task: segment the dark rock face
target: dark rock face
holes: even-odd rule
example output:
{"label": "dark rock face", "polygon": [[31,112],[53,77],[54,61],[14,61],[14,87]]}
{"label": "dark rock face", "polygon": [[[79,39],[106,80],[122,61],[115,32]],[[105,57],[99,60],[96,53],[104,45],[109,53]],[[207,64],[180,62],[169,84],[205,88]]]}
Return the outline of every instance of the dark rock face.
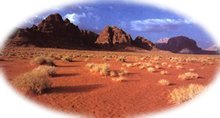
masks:
{"label": "dark rock face", "polygon": [[85,30],[81,30],[80,32],[81,36],[81,39],[83,43],[83,46],[88,47],[86,48],[96,47],[95,42],[97,38],[99,35],[91,31]]}
{"label": "dark rock face", "polygon": [[196,41],[193,40],[188,38],[189,37],[181,36],[176,36],[178,37],[174,37],[169,39],[167,44],[167,48],[169,51],[177,53],[178,52],[182,50],[183,49],[188,49],[192,51],[198,51],[202,49],[198,47]]}
{"label": "dark rock face", "polygon": [[187,37],[183,36],[178,36],[176,37],[171,38],[166,42],[168,43],[158,43],[157,42],[156,47],[162,50],[166,50],[176,53],[196,53],[202,50],[201,49],[201,48],[198,47],[196,41],[193,40]]}
{"label": "dark rock face", "polygon": [[133,45],[147,50],[152,50],[152,48],[156,45],[149,40],[143,37],[139,36],[138,37],[137,36],[133,42]]}
{"label": "dark rock face", "polygon": [[61,48],[65,48],[69,49],[74,48],[86,48],[82,46],[90,46],[90,44],[94,44],[95,41],[98,35],[94,33],[89,31],[81,31],[77,26],[73,24],[67,19],[63,20],[61,16],[58,14],[51,14],[37,26],[35,24],[33,27],[24,29],[19,29],[10,37],[9,41],[6,46],[21,46],[25,47],[30,46],[42,47]]}
{"label": "dark rock face", "polygon": [[100,34],[96,41],[96,44],[101,45],[99,46],[110,48],[114,47],[121,48],[126,46],[130,46],[132,41],[132,39],[130,35],[125,32],[121,29],[118,28],[114,26],[109,26],[105,27],[103,31]]}

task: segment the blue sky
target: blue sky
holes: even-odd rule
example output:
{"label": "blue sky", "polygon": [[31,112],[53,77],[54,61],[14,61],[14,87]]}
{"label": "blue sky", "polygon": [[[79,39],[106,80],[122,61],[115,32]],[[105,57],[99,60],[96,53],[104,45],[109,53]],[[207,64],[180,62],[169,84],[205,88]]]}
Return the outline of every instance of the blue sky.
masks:
{"label": "blue sky", "polygon": [[183,35],[193,39],[197,41],[197,43],[200,47],[205,48],[209,47],[213,45],[213,41],[209,35],[202,29],[197,25],[191,22],[190,20],[169,11],[150,6],[133,4],[117,3],[101,3],[97,4],[80,4],[76,5],[76,4],[63,7],[64,8],[54,8],[46,12],[41,14],[37,14],[33,17],[25,21],[24,26],[32,26],[32,24],[37,24],[43,19],[52,13],[60,13],[63,18],[67,18],[73,23],[78,26],[82,29],[87,29],[99,33],[105,26],[109,25],[113,25],[118,27],[122,29],[131,35],[133,39],[137,36],[143,36],[151,41],[155,42],[159,39],[164,38],[175,37],[173,36]]}

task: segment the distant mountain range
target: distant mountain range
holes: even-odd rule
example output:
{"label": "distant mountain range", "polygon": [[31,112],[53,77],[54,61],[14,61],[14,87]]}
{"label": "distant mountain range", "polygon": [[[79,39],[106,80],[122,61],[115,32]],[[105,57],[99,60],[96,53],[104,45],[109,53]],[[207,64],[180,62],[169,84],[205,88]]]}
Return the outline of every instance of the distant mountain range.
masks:
{"label": "distant mountain range", "polygon": [[45,19],[41,21],[38,25],[34,25],[30,28],[18,29],[10,36],[8,42],[6,43],[6,47],[34,47],[57,48],[70,49],[93,50],[120,50],[127,49],[127,47],[132,48],[132,47],[145,50],[151,50],[157,48],[163,50],[167,50],[176,53],[182,53],[205,54],[217,54],[217,51],[211,50],[203,50],[197,46],[197,44],[195,41],[184,36],[179,36],[171,38],[167,38],[159,41],[154,44],[154,43],[147,39],[141,36],[138,36],[133,40],[130,35],[121,29],[115,26],[107,26],[98,34],[88,30],[82,30],[77,26],[72,23],[67,19],[63,20],[60,14],[55,13],[50,15]]}

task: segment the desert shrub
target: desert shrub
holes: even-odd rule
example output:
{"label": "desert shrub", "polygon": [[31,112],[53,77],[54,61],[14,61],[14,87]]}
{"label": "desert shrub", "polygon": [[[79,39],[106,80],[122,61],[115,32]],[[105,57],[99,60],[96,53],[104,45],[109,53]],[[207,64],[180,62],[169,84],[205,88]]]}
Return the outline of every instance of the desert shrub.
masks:
{"label": "desert shrub", "polygon": [[162,62],[161,64],[162,66],[166,66],[167,64],[167,62]]}
{"label": "desert shrub", "polygon": [[62,56],[63,55],[56,55],[55,54],[54,59],[59,60],[61,60]]}
{"label": "desert shrub", "polygon": [[148,72],[152,72],[150,73],[156,72],[156,69],[152,67],[148,67],[147,70]]}
{"label": "desert shrub", "polygon": [[116,60],[116,61],[125,62],[126,62],[126,58],[123,56],[119,56]]}
{"label": "desert shrub", "polygon": [[133,63],[133,65],[134,67],[142,65],[141,64],[141,62],[135,62],[137,63]]}
{"label": "desert shrub", "polygon": [[110,80],[112,80],[118,82],[122,82],[126,80],[126,78],[122,76],[118,77],[115,77]]}
{"label": "desert shrub", "polygon": [[182,69],[184,68],[180,65],[178,65],[177,64],[176,69]]}
{"label": "desert shrub", "polygon": [[54,74],[54,69],[50,68],[52,67],[40,66],[42,67],[39,67],[29,72],[23,74],[14,79],[12,83],[17,87],[26,93],[32,93],[41,94],[44,92],[42,91],[46,89],[46,88],[50,88],[51,86],[51,80],[49,78],[50,75]]}
{"label": "desert shrub", "polygon": [[86,66],[87,67],[90,69],[94,67],[96,64],[94,63],[87,63]]}
{"label": "desert shrub", "polygon": [[166,67],[171,68],[172,68],[172,65],[170,64]]}
{"label": "desert shrub", "polygon": [[109,61],[109,58],[106,56],[105,56],[101,59],[104,61]]}
{"label": "desert shrub", "polygon": [[73,59],[71,55],[66,55],[61,58],[62,61],[71,62],[73,61]]}
{"label": "desert shrub", "polygon": [[140,70],[147,68],[143,65],[141,65],[140,64],[139,69],[142,69]]}
{"label": "desert shrub", "polygon": [[189,69],[190,72],[194,72],[196,70],[192,68]]}
{"label": "desert shrub", "polygon": [[153,64],[151,63],[143,63],[144,66],[149,67],[153,66]]}
{"label": "desert shrub", "polygon": [[194,63],[199,61],[198,58],[193,57],[189,57],[185,59],[186,62],[190,62]]}
{"label": "desert shrub", "polygon": [[128,67],[132,67],[135,66],[131,63],[123,63],[122,66],[124,66],[130,68]]}
{"label": "desert shrub", "polygon": [[103,76],[109,76],[113,77],[124,76],[129,73],[128,72],[128,71],[123,68],[120,69],[122,70],[111,70],[109,64],[103,63],[105,64],[97,64],[93,63],[89,63],[85,65],[87,66],[85,67],[89,68],[90,72],[93,72],[98,73]]}
{"label": "desert shrub", "polygon": [[119,77],[120,76],[124,76],[128,74],[128,71],[123,68],[121,68],[118,72]]}
{"label": "desert shrub", "polygon": [[87,62],[89,61],[89,58],[85,58],[84,61]]}
{"label": "desert shrub", "polygon": [[187,72],[183,74],[181,74],[177,77],[183,80],[187,80],[198,79],[199,77],[200,76],[196,73],[191,72]]}
{"label": "desert shrub", "polygon": [[109,64],[103,63],[105,64],[97,64],[93,63],[89,63],[85,65],[87,66],[85,67],[88,67],[90,71],[90,72],[94,72],[99,73],[102,75],[108,76],[110,73],[110,68]]}
{"label": "desert shrub", "polygon": [[203,85],[195,84],[190,84],[189,86],[185,87],[181,87],[173,89],[169,94],[169,101],[172,103],[179,104],[183,102],[187,101],[191,99],[200,93],[204,88],[204,86]]}
{"label": "desert shrub", "polygon": [[171,57],[170,60],[170,62],[182,62],[183,61],[182,58],[178,57]]}
{"label": "desert shrub", "polygon": [[161,66],[159,65],[155,65],[156,70],[157,69],[161,69]]}
{"label": "desert shrub", "polygon": [[167,73],[169,72],[164,70],[160,72],[160,74],[165,75],[169,74]]}
{"label": "desert shrub", "polygon": [[118,76],[118,72],[116,71],[110,71],[110,76],[112,77],[114,77]]}
{"label": "desert shrub", "polygon": [[160,56],[156,56],[152,58],[154,61],[158,61],[163,57]]}
{"label": "desert shrub", "polygon": [[144,61],[148,58],[146,57],[141,57],[140,60],[142,61]]}
{"label": "desert shrub", "polygon": [[55,63],[54,63],[52,58],[44,57],[41,56],[39,57],[34,58],[31,62],[32,64],[43,65],[55,66]]}
{"label": "desert shrub", "polygon": [[33,72],[40,74],[45,74],[49,76],[51,76],[51,77],[56,75],[56,68],[55,67],[42,65],[43,66],[38,66],[37,68],[33,69],[32,73]]}
{"label": "desert shrub", "polygon": [[100,72],[99,72],[101,75],[108,76],[110,72],[110,68],[108,64],[101,64],[100,66],[99,64]]}
{"label": "desert shrub", "polygon": [[168,80],[164,79],[162,79],[157,82],[161,85],[168,86],[171,84]]}

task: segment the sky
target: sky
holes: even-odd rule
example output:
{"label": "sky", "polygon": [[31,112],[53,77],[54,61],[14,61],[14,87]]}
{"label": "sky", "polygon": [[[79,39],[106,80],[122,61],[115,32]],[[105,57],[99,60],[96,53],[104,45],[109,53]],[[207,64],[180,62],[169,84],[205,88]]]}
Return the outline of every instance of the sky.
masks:
{"label": "sky", "polygon": [[49,15],[53,13],[60,13],[63,19],[68,18],[73,24],[78,25],[80,29],[85,29],[90,30],[94,32],[99,33],[104,29],[104,27],[108,25],[115,26],[122,29],[131,35],[134,40],[136,36],[143,36],[153,42],[155,42],[160,39],[166,38],[170,38],[176,36],[186,36],[196,41],[199,47],[207,48],[213,45],[214,43],[210,36],[202,29],[197,25],[185,17],[164,9],[151,6],[141,5],[136,4],[116,3],[95,3],[91,4],[78,4],[70,5],[58,8],[54,8],[50,10],[40,14],[36,14],[31,18],[26,20],[22,26],[29,27],[34,24],[38,25],[41,20],[45,18]]}

